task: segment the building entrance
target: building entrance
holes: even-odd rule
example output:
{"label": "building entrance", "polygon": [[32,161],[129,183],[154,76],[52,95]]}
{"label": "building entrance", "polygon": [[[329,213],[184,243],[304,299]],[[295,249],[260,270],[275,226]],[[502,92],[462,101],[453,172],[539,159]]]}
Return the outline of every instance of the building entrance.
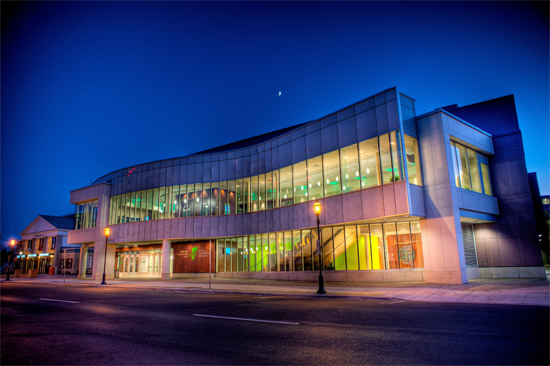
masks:
{"label": "building entrance", "polygon": [[126,250],[129,248],[123,248],[117,249],[118,260],[117,263],[120,277],[160,277],[162,269],[162,250],[155,247],[160,247],[160,245],[156,245],[141,248],[137,247],[131,248],[134,250]]}

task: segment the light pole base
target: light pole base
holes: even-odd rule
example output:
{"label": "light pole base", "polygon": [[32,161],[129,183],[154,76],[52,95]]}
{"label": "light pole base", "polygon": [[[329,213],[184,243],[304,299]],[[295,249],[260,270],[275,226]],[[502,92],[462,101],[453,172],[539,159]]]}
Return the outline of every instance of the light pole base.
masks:
{"label": "light pole base", "polygon": [[102,277],[102,281],[101,283],[102,285],[106,285],[107,284],[106,281],[106,277],[105,272]]}
{"label": "light pole base", "polygon": [[324,280],[322,275],[319,275],[319,288],[317,292],[317,294],[326,294],[326,292],[324,288]]}

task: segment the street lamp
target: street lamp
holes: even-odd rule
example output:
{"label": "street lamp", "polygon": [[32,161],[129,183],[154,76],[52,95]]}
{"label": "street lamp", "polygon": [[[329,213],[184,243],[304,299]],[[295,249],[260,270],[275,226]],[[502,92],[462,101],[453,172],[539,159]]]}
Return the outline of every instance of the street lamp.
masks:
{"label": "street lamp", "polygon": [[105,229],[105,235],[106,239],[105,248],[104,265],[104,269],[102,281],[101,285],[105,285],[107,284],[106,281],[106,257],[107,251],[108,237],[110,233],[110,230],[107,226]]}
{"label": "street lamp", "polygon": [[321,205],[316,199],[316,201],[313,206],[314,206],[314,211],[317,217],[317,230],[318,228],[317,235],[318,233],[317,245],[319,257],[319,288],[317,292],[317,294],[326,294],[326,292],[324,288],[324,281],[322,273],[322,264],[323,266],[322,257],[322,253],[320,241],[320,219],[321,209]]}
{"label": "street lamp", "polygon": [[10,242],[11,248],[10,253],[8,257],[8,265],[6,281],[10,281],[10,277],[11,265],[11,261],[13,257],[13,249],[15,244],[15,240],[12,239]]}

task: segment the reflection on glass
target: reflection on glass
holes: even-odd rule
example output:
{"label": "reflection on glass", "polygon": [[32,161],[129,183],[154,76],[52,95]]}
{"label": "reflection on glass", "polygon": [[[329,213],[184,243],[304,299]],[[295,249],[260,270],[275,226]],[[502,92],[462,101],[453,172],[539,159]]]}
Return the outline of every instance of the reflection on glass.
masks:
{"label": "reflection on glass", "polygon": [[300,163],[294,164],[293,168],[294,188],[294,203],[298,203],[307,202],[307,176],[306,161]]}
{"label": "reflection on glass", "polygon": [[220,199],[219,204],[220,210],[220,214],[227,215],[229,214],[230,210],[230,208],[228,204],[228,198],[227,181],[222,181],[224,182],[220,182]]}
{"label": "reflection on glass", "polygon": [[302,230],[301,248],[302,254],[302,260],[304,271],[313,271],[312,250],[312,237],[313,233],[308,229],[306,230]]}
{"label": "reflection on glass", "polygon": [[321,228],[321,237],[323,260],[323,270],[335,270],[333,247],[332,227],[326,228]]}
{"label": "reflection on glass", "polygon": [[357,231],[358,239],[357,244],[358,242],[359,265],[360,270],[368,270],[372,269],[372,265],[370,255],[370,244],[369,225],[358,225]]}
{"label": "reflection on glass", "polygon": [[285,261],[284,252],[285,254],[284,247],[284,234],[281,232],[277,232],[279,233],[276,233],[277,256],[278,264],[277,271],[285,271]]}
{"label": "reflection on glass", "polygon": [[397,244],[397,240],[395,223],[385,223],[384,226],[385,241],[386,253],[386,264],[388,269],[399,269],[399,261]]}
{"label": "reflection on glass", "polygon": [[285,231],[284,234],[284,247],[285,255],[284,253],[285,261],[285,271],[294,271],[294,267],[293,265],[294,261],[293,252],[293,242],[292,235],[290,231]]}
{"label": "reflection on glass", "polygon": [[159,188],[155,188],[153,191],[153,220],[155,220],[159,219],[159,212],[158,214],[159,208],[158,204],[159,196]]}
{"label": "reflection on glass", "polygon": [[340,159],[342,178],[342,193],[345,193],[354,191],[359,190],[361,186],[360,182],[359,165],[358,157],[357,144],[355,144],[350,146],[340,149]]}
{"label": "reflection on glass", "polygon": [[456,187],[460,188],[461,187],[460,182],[460,175],[457,158],[458,154],[457,150],[456,145],[452,140],[451,142],[451,151],[453,163],[453,167],[455,179],[455,183]]}
{"label": "reflection on glass", "polygon": [[402,165],[400,141],[400,134],[396,131],[390,132],[390,141],[391,141],[390,145],[392,153],[392,162],[394,178],[394,182],[401,180],[401,177],[403,177],[403,172]]}
{"label": "reflection on glass", "polygon": [[325,197],[329,197],[334,195],[341,194],[340,168],[339,163],[339,151],[335,151],[323,155],[324,172],[325,188]]}
{"label": "reflection on glass", "polygon": [[255,273],[256,269],[256,254],[255,237],[256,236],[252,235],[248,237],[249,239],[249,247],[250,267],[250,271]]}
{"label": "reflection on glass", "polygon": [[281,207],[292,205],[294,202],[293,198],[292,175],[292,166],[287,167],[280,170],[281,187],[280,196],[281,203]]}
{"label": "reflection on glass", "polygon": [[467,148],[468,159],[469,163],[471,182],[472,186],[472,190],[479,193],[482,193],[482,190],[479,170],[478,165],[477,153],[474,150]]}
{"label": "reflection on glass", "polygon": [[173,187],[173,196],[171,201],[172,211],[171,209],[172,215],[172,217],[176,218],[180,217],[180,206],[179,201],[180,203],[180,195],[179,191],[180,187],[181,186],[177,185]]}
{"label": "reflection on glass", "polygon": [[232,181],[228,181],[228,196],[229,214],[235,214],[236,210],[236,184],[235,180],[230,180]]}
{"label": "reflection on glass", "polygon": [[147,214],[146,219],[147,221],[152,219],[153,213],[153,190],[148,190],[147,193]]}
{"label": "reflection on glass", "polygon": [[273,184],[272,173],[270,172],[265,175],[267,177],[265,178],[266,184],[266,208],[269,209],[273,208]]}
{"label": "reflection on glass", "polygon": [[211,184],[211,198],[210,196],[211,214],[213,215],[219,215],[219,196],[220,198],[219,183],[217,182]]}
{"label": "reflection on glass", "polygon": [[265,174],[258,175],[259,179],[259,200],[258,204],[259,206],[259,210],[265,210],[266,208],[266,191],[265,178]]}
{"label": "reflection on glass", "polygon": [[460,180],[461,188],[471,190],[471,183],[469,173],[468,165],[468,161],[466,147],[462,146],[463,145],[456,144],[457,160]]}
{"label": "reflection on glass", "polygon": [[250,178],[244,178],[243,181],[243,193],[244,197],[243,202],[243,212],[245,213],[250,212],[250,189],[251,191],[250,184]]}
{"label": "reflection on glass", "polygon": [[417,185],[422,185],[422,179],[420,165],[420,160],[418,146],[418,142],[416,138],[406,135],[404,137],[405,149],[405,153],[409,178],[409,183]]}
{"label": "reflection on glass", "polygon": [[294,270],[297,271],[303,271],[302,259],[302,255],[301,234],[300,230],[295,230],[297,231],[292,231],[293,241],[293,246],[294,266]]}
{"label": "reflection on glass", "polygon": [[396,180],[394,174],[393,176],[393,171],[391,163],[391,154],[390,149],[389,134],[385,134],[380,136],[379,137],[380,154],[381,160],[382,174],[383,184],[394,182]]}
{"label": "reflection on glass", "polygon": [[244,213],[244,205],[243,184],[243,180],[241,179],[237,179],[236,182],[236,193],[237,201],[236,212],[239,213]]}
{"label": "reflection on glass", "polygon": [[376,137],[369,140],[359,143],[359,149],[361,168],[361,182],[362,188],[367,188],[380,185],[382,184],[382,178],[379,167],[380,167],[380,156],[378,148],[378,138]]}
{"label": "reflection on glass", "polygon": [[159,219],[163,219],[165,214],[166,206],[166,187],[160,187],[159,190]]}
{"label": "reflection on glass", "polygon": [[324,197],[323,171],[322,156],[318,156],[318,157],[310,159],[307,162],[308,184],[309,200],[315,200]]}
{"label": "reflection on glass", "polygon": [[346,252],[347,270],[359,270],[359,262],[358,251],[356,225],[349,225],[345,227],[345,236]]}
{"label": "reflection on glass", "polygon": [[257,176],[253,176],[255,177],[251,177],[251,211],[258,211],[259,209],[259,204],[258,206],[259,198],[259,177]]}
{"label": "reflection on glass", "polygon": [[195,189],[194,194],[194,206],[195,204],[194,216],[201,216],[202,206],[202,184],[200,183],[196,183],[194,189]]}
{"label": "reflection on glass", "polygon": [[492,191],[489,172],[488,164],[488,160],[486,156],[479,154],[480,163],[482,176],[483,183],[484,193],[488,195],[492,195]]}
{"label": "reflection on glass", "polygon": [[418,222],[410,222],[411,234],[411,242],[413,254],[413,268],[424,268],[423,260],[423,256],[421,236],[420,223]]}
{"label": "reflection on glass", "polygon": [[269,234],[268,255],[268,271],[277,271],[278,262],[277,261],[277,244],[276,240],[275,233],[271,233]]}
{"label": "reflection on glass", "polygon": [[273,171],[273,204],[275,208],[279,207],[279,171],[277,170],[275,171]]}
{"label": "reflection on glass", "polygon": [[205,183],[203,184],[202,197],[202,216],[206,216],[210,215],[210,211],[211,209],[210,205],[211,199],[211,194],[210,183]]}
{"label": "reflection on glass", "polygon": [[344,227],[342,226],[333,227],[333,237],[335,269],[338,270],[346,270],[345,242]]}
{"label": "reflection on glass", "polygon": [[384,249],[382,228],[382,224],[370,224],[370,248],[371,268],[375,270],[380,269],[385,269]]}
{"label": "reflection on glass", "polygon": [[399,268],[414,268],[414,260],[415,254],[412,245],[411,240],[409,222],[403,222],[401,223],[397,223],[397,236],[398,248]]}

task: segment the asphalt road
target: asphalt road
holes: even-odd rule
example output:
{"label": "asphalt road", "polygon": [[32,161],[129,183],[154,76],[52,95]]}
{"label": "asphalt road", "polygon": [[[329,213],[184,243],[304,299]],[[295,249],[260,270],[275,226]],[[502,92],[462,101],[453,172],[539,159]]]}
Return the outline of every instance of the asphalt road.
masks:
{"label": "asphalt road", "polygon": [[[544,307],[433,303],[333,299],[236,296],[113,289],[11,284],[1,284],[1,365],[22,364],[60,365],[67,364],[87,365],[92,364],[127,365],[157,364],[316,364],[476,364],[549,364],[549,310]],[[268,323],[193,316],[196,314],[286,322],[299,324]],[[70,302],[47,301],[43,299],[74,301]]]}

